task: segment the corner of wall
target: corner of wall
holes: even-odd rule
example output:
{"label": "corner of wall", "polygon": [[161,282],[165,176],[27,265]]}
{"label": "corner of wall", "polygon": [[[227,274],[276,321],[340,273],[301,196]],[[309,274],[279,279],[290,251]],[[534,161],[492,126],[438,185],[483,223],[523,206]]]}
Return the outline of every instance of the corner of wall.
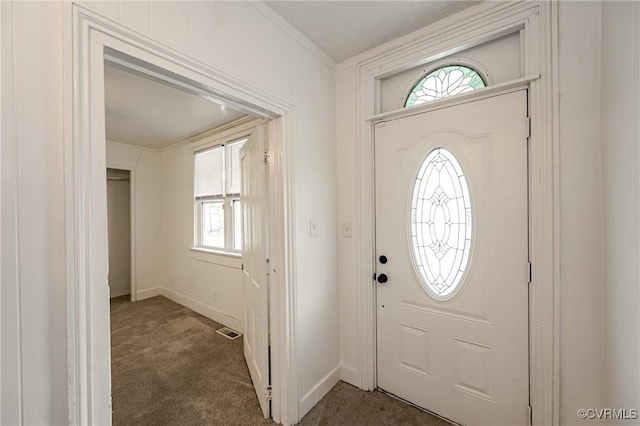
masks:
{"label": "corner of wall", "polygon": [[342,363],[340,366],[340,380],[350,384],[357,387],[360,387],[360,375],[359,371],[356,367]]}
{"label": "corner of wall", "polygon": [[300,399],[299,410],[299,415],[301,420],[340,380],[340,374],[341,366],[338,365],[329,373],[325,376],[308,392]]}

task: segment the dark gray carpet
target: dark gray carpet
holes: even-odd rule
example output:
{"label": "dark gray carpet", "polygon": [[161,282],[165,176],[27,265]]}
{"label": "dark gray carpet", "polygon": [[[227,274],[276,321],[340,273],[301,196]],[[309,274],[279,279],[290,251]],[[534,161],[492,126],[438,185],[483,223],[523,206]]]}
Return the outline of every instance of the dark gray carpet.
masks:
{"label": "dark gray carpet", "polygon": [[[214,332],[221,325],[160,296],[134,303],[129,302],[128,295],[111,300],[112,393],[113,411],[113,425],[250,425],[275,424],[271,421],[263,419],[243,356],[242,339],[230,340]],[[365,392],[340,381],[302,421],[301,425],[423,425],[444,426],[449,424],[379,392]]]}

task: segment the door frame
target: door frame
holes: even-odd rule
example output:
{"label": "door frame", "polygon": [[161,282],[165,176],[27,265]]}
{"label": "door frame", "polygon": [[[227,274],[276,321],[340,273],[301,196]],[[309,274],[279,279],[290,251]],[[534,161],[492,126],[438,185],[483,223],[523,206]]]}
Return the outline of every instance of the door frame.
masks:
{"label": "door frame", "polygon": [[372,391],[377,385],[375,283],[372,279],[375,268],[375,200],[373,144],[373,124],[386,116],[399,115],[402,111],[380,114],[380,91],[381,79],[419,65],[434,62],[467,49],[510,34],[519,33],[521,41],[521,76],[532,76],[494,87],[496,91],[527,83],[529,91],[529,112],[531,120],[531,134],[529,142],[529,253],[533,276],[529,288],[529,306],[530,400],[532,424],[559,424],[559,264],[557,256],[559,246],[558,157],[558,59],[557,2],[483,3],[375,50],[377,54],[357,64],[357,163],[360,169],[356,186],[358,220],[361,225],[358,252],[357,288],[358,296],[358,364],[360,387]]}
{"label": "door frame", "polygon": [[294,104],[288,100],[197,60],[76,4],[64,3],[64,17],[64,112],[65,139],[64,154],[65,217],[66,255],[68,402],[69,424],[111,424],[111,397],[109,303],[107,280],[106,199],[106,152],[104,106],[104,67],[105,53],[113,55],[136,71],[195,90],[201,95],[209,95],[246,112],[272,120],[269,127],[272,186],[269,200],[273,214],[270,224],[271,266],[280,273],[270,276],[269,314],[271,354],[272,418],[278,423],[289,424],[298,419],[298,373],[294,266],[295,262],[294,183]]}

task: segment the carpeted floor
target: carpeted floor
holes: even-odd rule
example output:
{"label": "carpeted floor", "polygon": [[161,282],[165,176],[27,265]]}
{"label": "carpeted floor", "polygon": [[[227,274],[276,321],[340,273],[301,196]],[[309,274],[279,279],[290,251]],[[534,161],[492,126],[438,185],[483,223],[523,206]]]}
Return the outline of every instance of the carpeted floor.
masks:
{"label": "carpeted floor", "polygon": [[[214,332],[222,326],[161,296],[134,303],[129,302],[128,295],[111,300],[112,393],[113,411],[113,425],[174,425],[178,426],[205,425],[250,425],[275,424],[271,421],[263,419],[243,356],[242,339],[230,340]],[[446,426],[448,423],[379,392],[365,392],[340,381],[301,421],[301,425],[409,425]]]}

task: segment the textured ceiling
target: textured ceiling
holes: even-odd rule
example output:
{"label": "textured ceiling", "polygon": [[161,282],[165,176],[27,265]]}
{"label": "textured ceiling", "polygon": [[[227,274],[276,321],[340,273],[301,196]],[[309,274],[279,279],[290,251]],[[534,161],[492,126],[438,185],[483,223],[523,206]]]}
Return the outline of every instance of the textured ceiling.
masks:
{"label": "textured ceiling", "polygon": [[197,96],[109,65],[105,65],[105,89],[106,135],[107,140],[159,149],[235,120],[246,114],[222,106]]}
{"label": "textured ceiling", "polygon": [[404,1],[265,1],[266,4],[274,10],[337,62],[342,61],[383,43],[409,33],[479,3],[475,1]]}

